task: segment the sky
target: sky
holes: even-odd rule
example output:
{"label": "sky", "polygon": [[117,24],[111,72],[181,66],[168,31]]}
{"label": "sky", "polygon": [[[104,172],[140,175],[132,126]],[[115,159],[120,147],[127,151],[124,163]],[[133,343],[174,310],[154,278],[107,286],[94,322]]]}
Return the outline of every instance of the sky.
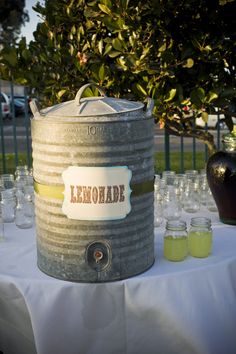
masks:
{"label": "sky", "polygon": [[26,22],[25,26],[22,26],[21,29],[21,35],[26,37],[27,41],[28,44],[29,42],[29,41],[34,39],[33,34],[37,26],[37,24],[39,21],[39,16],[32,8],[38,1],[42,3],[44,1],[40,0],[25,0],[26,7],[25,8],[28,12],[30,20],[29,22]]}

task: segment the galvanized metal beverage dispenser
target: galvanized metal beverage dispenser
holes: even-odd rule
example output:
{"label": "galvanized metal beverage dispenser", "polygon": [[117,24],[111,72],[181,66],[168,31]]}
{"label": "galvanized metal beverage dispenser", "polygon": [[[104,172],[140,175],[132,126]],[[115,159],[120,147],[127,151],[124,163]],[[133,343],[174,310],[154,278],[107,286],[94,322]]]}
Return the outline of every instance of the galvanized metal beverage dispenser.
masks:
{"label": "galvanized metal beverage dispenser", "polygon": [[150,107],[144,108],[144,103],[106,97],[102,88],[98,87],[101,97],[82,98],[84,90],[92,84],[82,86],[74,100],[53,106],[40,111],[34,101],[31,106],[33,112],[32,127],[33,166],[35,185],[35,202],[38,266],[44,272],[54,277],[66,280],[84,282],[103,282],[127,278],[147,270],[154,262],[153,192],[153,179],[154,175],[153,160],[153,120]]}

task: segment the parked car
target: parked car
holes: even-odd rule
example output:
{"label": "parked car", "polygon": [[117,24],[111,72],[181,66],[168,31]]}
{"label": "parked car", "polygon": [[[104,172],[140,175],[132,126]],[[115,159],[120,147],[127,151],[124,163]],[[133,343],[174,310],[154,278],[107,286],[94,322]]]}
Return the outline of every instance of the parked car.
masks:
{"label": "parked car", "polygon": [[[219,125],[222,129],[225,123],[223,122],[224,116],[225,115],[221,114],[219,116],[219,121],[218,119],[218,115],[216,114],[209,114],[207,124],[208,128],[215,129],[217,129]],[[199,127],[205,127],[206,124],[204,120],[200,117],[201,118],[196,118],[196,125]]]}
{"label": "parked car", "polygon": [[19,115],[24,114],[25,110],[25,105],[23,101],[22,103],[22,101],[15,98],[14,99],[14,105],[15,115],[17,116]]}
{"label": "parked car", "polygon": [[[227,129],[227,126],[225,122],[224,121],[224,114],[219,114],[219,120],[217,114],[209,114],[207,124],[208,128],[213,129],[217,129],[218,127],[221,129]],[[205,127],[205,121],[201,118],[197,118],[196,121],[196,125],[199,127]],[[236,118],[232,117],[233,124],[236,124]]]}
{"label": "parked car", "polygon": [[27,96],[19,95],[14,95],[14,99],[18,99],[16,100],[21,101],[25,106],[25,100],[27,100],[28,113],[29,112],[31,112],[29,104],[31,100],[31,98]]}
{"label": "parked car", "polygon": [[3,92],[0,93],[1,110],[3,119],[9,118],[10,116],[10,102],[8,96]]}
{"label": "parked car", "polygon": [[[14,106],[15,116],[21,115],[25,113],[25,100],[26,98],[27,106],[27,110],[29,110],[29,101],[27,97],[20,95],[14,95],[14,99],[13,97],[14,102]],[[9,95],[8,97],[10,101],[10,106],[12,105],[11,102],[11,96]],[[12,111],[12,106],[11,109]]]}

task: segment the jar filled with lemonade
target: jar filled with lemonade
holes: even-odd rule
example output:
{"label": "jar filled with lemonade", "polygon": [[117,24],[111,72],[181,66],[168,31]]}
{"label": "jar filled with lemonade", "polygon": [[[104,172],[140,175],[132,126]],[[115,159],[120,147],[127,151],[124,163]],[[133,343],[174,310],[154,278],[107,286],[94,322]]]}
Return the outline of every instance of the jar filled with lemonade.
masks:
{"label": "jar filled with lemonade", "polygon": [[191,219],[188,237],[189,247],[189,252],[191,256],[196,257],[202,258],[209,257],[207,256],[211,253],[212,247],[212,236],[211,221],[209,218],[203,217],[195,217]]}
{"label": "jar filled with lemonade", "polygon": [[164,235],[164,257],[169,260],[172,261],[181,261],[185,259],[188,253],[188,240],[187,236],[186,222],[181,220],[174,220],[172,221],[168,221],[166,224],[166,229]]}

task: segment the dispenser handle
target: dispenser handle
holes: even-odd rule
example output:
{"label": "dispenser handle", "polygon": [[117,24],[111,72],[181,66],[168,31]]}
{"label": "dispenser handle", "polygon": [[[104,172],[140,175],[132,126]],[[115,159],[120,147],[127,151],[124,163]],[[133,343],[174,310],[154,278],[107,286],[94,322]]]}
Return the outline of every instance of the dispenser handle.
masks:
{"label": "dispenser handle", "polygon": [[32,99],[29,104],[32,112],[33,116],[36,118],[40,116],[40,111],[39,107],[38,102],[36,99]]}
{"label": "dispenser handle", "polygon": [[82,103],[80,102],[83,94],[85,90],[89,87],[93,87],[97,88],[99,92],[102,95],[100,96],[106,97],[105,92],[103,88],[93,83],[90,83],[83,85],[78,91],[75,98],[75,104],[79,106]]}
{"label": "dispenser handle", "polygon": [[152,112],[154,107],[154,100],[152,98],[148,97],[147,99],[147,103],[145,111],[146,113],[146,117],[148,118],[152,116]]}

